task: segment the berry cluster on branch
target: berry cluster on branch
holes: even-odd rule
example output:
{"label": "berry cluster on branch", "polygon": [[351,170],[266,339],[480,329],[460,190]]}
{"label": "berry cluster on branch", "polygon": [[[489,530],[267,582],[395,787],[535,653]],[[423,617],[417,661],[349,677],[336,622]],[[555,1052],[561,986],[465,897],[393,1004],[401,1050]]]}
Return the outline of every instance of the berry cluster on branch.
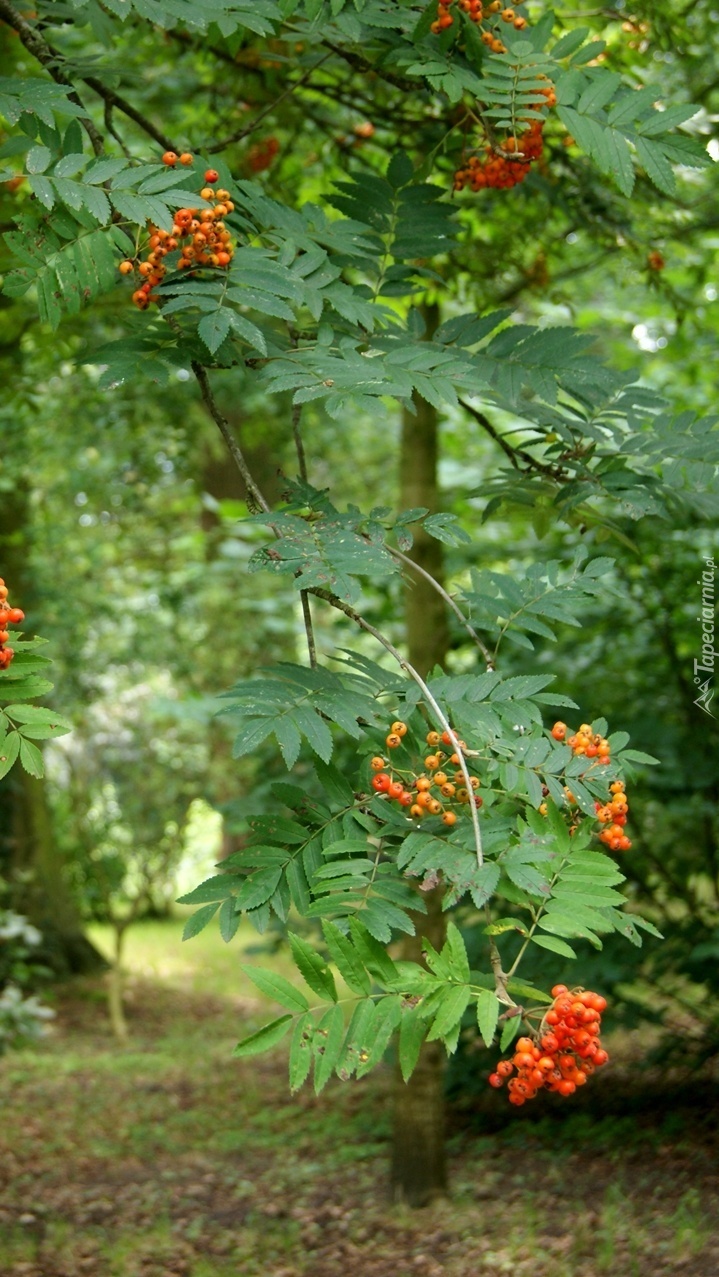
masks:
{"label": "berry cluster on branch", "polygon": [[[527,25],[527,19],[516,13],[514,8],[505,5],[502,0],[491,0],[490,4],[481,0],[458,0],[458,6],[474,24],[483,28],[481,39],[493,53],[503,53],[507,51],[499,37],[500,23],[511,24],[514,29],[523,30]],[[454,25],[455,19],[451,11],[456,0],[438,0],[437,16],[430,29],[434,34],[440,34]],[[525,0],[515,0],[517,9]]]}
{"label": "berry cluster on branch", "polygon": [[[403,767],[380,756],[372,758],[370,765],[375,774],[372,778],[372,786],[375,791],[409,809],[410,816],[418,819],[428,815],[441,816],[444,825],[453,826],[456,822],[459,809],[473,801],[477,807],[482,806],[483,798],[468,791],[462,770],[453,771],[451,775],[443,766],[460,767],[460,755],[455,752],[448,753],[437,747],[443,744],[454,750],[449,733],[430,731],[424,740],[433,751],[424,758],[425,772],[417,773],[414,767]],[[399,750],[403,745],[408,730],[405,722],[397,721],[392,724],[386,742],[388,750]],[[470,783],[473,790],[480,787],[480,779],[470,775]],[[466,742],[459,740],[458,745],[461,751],[466,749]]]}
{"label": "berry cluster on branch", "polygon": [[0,670],[7,669],[14,657],[14,649],[7,645],[10,635],[7,629],[8,625],[21,623],[24,619],[25,613],[20,609],[9,605],[7,601],[9,592],[4,580],[0,577]]}
{"label": "berry cluster on branch", "polygon": [[[595,808],[598,820],[605,827],[599,835],[600,840],[613,851],[627,851],[633,845],[624,831],[629,810],[623,780],[616,780],[609,786],[611,796],[607,803],[595,802]],[[572,750],[575,757],[586,757],[595,764],[609,765],[611,761],[611,746],[609,741],[597,733],[593,733],[590,724],[583,724],[573,734],[564,722],[554,723],[551,734],[555,740],[566,743]]]}
{"label": "berry cluster on branch", "polygon": [[[483,188],[508,189],[524,181],[529,174],[531,161],[540,158],[543,148],[542,132],[543,120],[537,120],[530,125],[529,129],[517,137],[510,136],[502,144],[502,150],[508,154],[499,154],[488,145],[484,158],[473,154],[464,166],[456,170],[454,177],[454,191],[460,191],[468,186],[473,192]],[[512,153],[522,159],[511,159]]]}
{"label": "berry cluster on branch", "polygon": [[[219,177],[215,169],[207,169],[204,176],[206,184],[198,194],[210,207],[178,209],[170,232],[149,223],[147,229],[148,238],[143,248],[147,255],[143,257],[138,251],[138,260],[126,259],[119,264],[120,274],[127,275],[137,272],[143,281],[132,295],[132,301],[142,311],[159,298],[151,290],[163,281],[169,266],[183,271],[198,267],[228,268],[233,256],[232,236],[222,219],[235,209],[228,190],[213,188]],[[165,152],[162,162],[172,168],[178,161],[184,164],[193,160],[191,155],[176,156],[174,152]]]}
{"label": "berry cluster on branch", "polygon": [[[500,142],[495,139],[488,141],[482,155],[472,154],[465,164],[457,169],[454,176],[454,191],[460,191],[469,186],[473,192],[483,188],[506,189],[516,186],[525,180],[529,174],[532,162],[540,158],[543,150],[543,118],[532,119],[527,129],[518,136],[510,135]],[[527,109],[538,113],[542,108],[556,106],[557,99],[553,84],[549,81],[546,86],[537,90],[537,95],[544,98],[545,102],[534,104]]]}
{"label": "berry cluster on branch", "polygon": [[509,1103],[520,1106],[543,1089],[567,1097],[575,1092],[597,1068],[607,1063],[609,1056],[600,1043],[601,1016],[607,1005],[606,999],[593,991],[579,989],[570,992],[566,985],[557,984],[551,990],[554,1001],[551,1009],[546,1014],[535,1036],[518,1038],[512,1059],[501,1060],[488,1080],[491,1086],[499,1089],[508,1078]]}

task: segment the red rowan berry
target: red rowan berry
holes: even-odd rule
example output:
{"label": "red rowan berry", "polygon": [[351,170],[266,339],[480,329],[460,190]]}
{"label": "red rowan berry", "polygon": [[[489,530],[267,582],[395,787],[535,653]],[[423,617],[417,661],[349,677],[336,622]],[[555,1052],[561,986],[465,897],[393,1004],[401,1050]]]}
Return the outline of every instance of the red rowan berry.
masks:
{"label": "red rowan berry", "polygon": [[214,169],[206,169],[204,176],[204,181],[210,185],[214,185],[218,181],[219,173]]}
{"label": "red rowan berry", "polygon": [[178,157],[176,153],[172,151],[166,151],[162,157],[162,163],[169,167],[174,167],[178,161]]}

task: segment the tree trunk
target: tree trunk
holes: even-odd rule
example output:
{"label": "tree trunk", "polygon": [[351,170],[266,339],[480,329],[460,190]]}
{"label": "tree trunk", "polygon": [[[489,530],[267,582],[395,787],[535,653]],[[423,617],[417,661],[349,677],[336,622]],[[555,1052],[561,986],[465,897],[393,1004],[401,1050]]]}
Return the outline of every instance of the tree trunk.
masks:
{"label": "tree trunk", "polygon": [[114,927],[114,952],[112,965],[107,977],[108,983],[108,1007],[110,1020],[113,1031],[119,1041],[125,1042],[129,1035],[127,1021],[124,1013],[122,957],[126,927],[115,922]]}
{"label": "tree trunk", "polygon": [[[447,1182],[444,1131],[444,1048],[440,1042],[425,1043],[416,1068],[408,1083],[403,1081],[398,1067],[395,1080],[391,1182],[393,1199],[419,1208],[446,1192]],[[416,396],[414,404],[416,416],[405,409],[402,424],[400,508],[426,507],[433,512],[438,509],[437,461],[438,457],[438,416],[434,407]],[[405,611],[408,658],[423,676],[445,659],[449,643],[449,630],[444,601],[427,580],[413,573],[405,586]],[[442,888],[430,891],[425,898],[428,914],[414,914],[416,935],[402,940],[401,959],[420,961],[422,940],[427,936],[436,950],[442,947],[446,937],[446,915],[441,911]],[[442,545],[421,530],[416,536],[410,557],[440,582],[443,574]],[[438,324],[437,307],[426,307],[424,314],[430,335]]]}
{"label": "tree trunk", "polygon": [[[0,872],[11,880],[12,907],[27,916],[43,932],[42,959],[59,976],[98,970],[106,966],[105,961],[85,937],[80,915],[63,872],[62,858],[56,844],[44,781],[30,777],[17,762],[9,774],[0,781]],[[30,521],[28,494],[20,482],[3,494],[3,518],[0,530],[0,573],[5,579],[14,601],[32,616],[34,604],[31,575],[28,571],[28,530]]]}
{"label": "tree trunk", "polygon": [[62,859],[56,845],[44,782],[30,776],[17,764],[0,785],[0,827],[4,831],[2,865],[3,873],[10,881],[12,907],[27,917],[43,934],[38,956],[59,977],[98,971],[106,966],[104,959],[85,936],[79,912],[64,876]]}

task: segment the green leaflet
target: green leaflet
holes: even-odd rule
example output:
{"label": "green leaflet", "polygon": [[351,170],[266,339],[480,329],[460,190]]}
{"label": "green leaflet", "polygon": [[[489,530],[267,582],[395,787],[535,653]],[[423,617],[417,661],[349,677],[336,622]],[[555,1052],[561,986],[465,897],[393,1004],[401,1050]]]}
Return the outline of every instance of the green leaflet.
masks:
{"label": "green leaflet", "polygon": [[182,937],[183,941],[191,938],[200,933],[209,923],[219,908],[219,902],[204,905],[188,918],[183,930]]}
{"label": "green leaflet", "polygon": [[441,1001],[431,1028],[427,1036],[429,1041],[449,1035],[461,1019],[468,1005],[472,995],[468,985],[449,985],[443,991]]}
{"label": "green leaflet", "polygon": [[536,944],[540,947],[565,957],[574,959],[577,955],[570,945],[557,937],[549,935],[545,936],[536,934],[532,936],[532,942]]}
{"label": "green leaflet", "polygon": [[18,732],[12,731],[3,737],[0,743],[0,778],[6,775],[17,759],[20,751],[21,738]]}
{"label": "green leaflet", "polygon": [[357,1078],[362,1077],[380,1062],[394,1032],[400,1024],[402,1014],[400,995],[390,994],[378,1000],[365,1040],[366,1059],[362,1053],[357,1069]]}
{"label": "green leaflet", "polygon": [[339,1075],[346,1080],[355,1071],[362,1060],[369,1054],[367,1045],[370,1041],[372,1026],[377,1007],[377,1003],[372,998],[366,998],[356,1004],[350,1021],[338,1070]]}
{"label": "green leaflet", "polygon": [[293,1016],[288,1014],[278,1018],[241,1041],[234,1049],[232,1053],[235,1057],[246,1057],[261,1053],[273,1047],[284,1037],[292,1024]]}
{"label": "green leaflet", "polygon": [[[115,285],[117,274],[117,248],[119,231],[113,227],[106,230],[95,230],[83,234],[78,227],[79,239],[66,245],[55,244],[37,239],[35,244],[30,242],[31,262],[7,274],[4,290],[10,296],[21,295],[32,284],[36,285],[41,320],[57,328],[64,312],[75,314],[86,304]],[[14,248],[16,241],[10,240],[10,248]]]}
{"label": "green leaflet", "polygon": [[309,944],[300,937],[289,931],[288,936],[294,961],[308,986],[324,1000],[337,1002],[337,993],[333,976],[321,958]]}
{"label": "green leaflet", "polygon": [[303,993],[282,976],[270,971],[241,964],[241,969],[263,993],[291,1011],[296,1012],[306,1012],[309,1008],[309,1004]]}
{"label": "green leaflet", "polygon": [[412,1074],[419,1058],[421,1047],[426,1035],[426,1024],[419,1005],[408,1009],[403,1008],[399,1035],[399,1060],[403,1078],[406,1083]]}
{"label": "green leaflet", "polygon": [[477,997],[477,1021],[481,1036],[486,1046],[490,1047],[493,1041],[500,1011],[500,1004],[496,994],[489,990],[482,989]]}
{"label": "green leaflet", "polygon": [[355,948],[351,943],[334,924],[325,920],[322,924],[323,933],[332,959],[335,963],[341,976],[351,991],[361,995],[369,994],[371,987],[371,982]]}
{"label": "green leaflet", "polygon": [[293,1093],[299,1089],[307,1078],[312,1064],[312,1041],[314,1034],[314,1022],[310,1013],[300,1016],[296,1023],[290,1048],[289,1063],[289,1071],[290,1087]]}
{"label": "green leaflet", "polygon": [[328,1009],[316,1027],[313,1040],[313,1050],[315,1059],[314,1080],[315,1095],[320,1093],[337,1067],[341,1056],[344,1034],[344,1020],[342,1008],[337,1004]]}
{"label": "green leaflet", "polygon": [[398,972],[394,963],[387,953],[385,949],[367,930],[359,920],[352,918],[350,922],[350,932],[359,956],[369,972],[385,986],[392,986],[398,979]]}

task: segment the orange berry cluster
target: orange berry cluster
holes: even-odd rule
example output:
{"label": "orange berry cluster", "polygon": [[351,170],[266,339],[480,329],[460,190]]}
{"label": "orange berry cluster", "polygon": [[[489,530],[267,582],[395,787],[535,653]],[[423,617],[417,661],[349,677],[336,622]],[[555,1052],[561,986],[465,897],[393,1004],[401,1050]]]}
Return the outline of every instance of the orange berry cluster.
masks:
{"label": "orange berry cluster", "polygon": [[628,814],[628,805],[623,781],[617,780],[610,785],[611,799],[605,806],[598,802],[595,805],[598,819],[605,827],[599,835],[599,839],[603,842],[612,850],[624,851],[630,849],[632,845],[631,841],[624,832]]}
{"label": "orange berry cluster", "polygon": [[[631,848],[631,841],[624,832],[628,813],[628,806],[624,781],[616,780],[609,787],[612,796],[606,805],[596,801],[595,808],[598,821],[607,827],[598,835],[600,839],[612,850],[624,851]],[[611,747],[608,740],[592,730],[590,724],[582,724],[576,733],[566,734],[569,730],[566,724],[560,721],[555,723],[551,731],[552,737],[559,742],[565,741],[575,756],[583,756],[598,764],[608,765],[611,760]],[[568,794],[568,802],[573,797]]]}
{"label": "orange berry cluster", "polygon": [[[527,25],[527,19],[516,13],[514,8],[506,6],[502,0],[490,0],[489,4],[481,0],[458,0],[459,7],[473,23],[479,26],[488,25],[482,34],[482,40],[492,52],[503,53],[507,51],[496,33],[498,21],[510,24],[517,30],[523,30]],[[438,0],[437,16],[430,29],[434,34],[440,34],[453,25],[455,20],[451,12],[454,0]],[[525,0],[514,0],[517,9]]]}
{"label": "orange berry cluster", "polygon": [[591,991],[575,990],[570,992],[565,984],[557,984],[550,990],[555,1001],[545,1016],[535,1038],[523,1037],[518,1039],[512,1059],[502,1060],[488,1079],[491,1086],[499,1089],[507,1078],[510,1103],[520,1106],[537,1095],[539,1090],[545,1089],[565,1097],[574,1093],[596,1069],[606,1063],[610,1057],[600,1044],[601,1016],[607,1005],[605,997]]}
{"label": "orange berry cluster", "polygon": [[14,657],[14,649],[6,645],[10,636],[6,626],[10,624],[17,624],[23,621],[25,614],[20,608],[10,607],[7,601],[9,591],[3,579],[0,577],[0,670],[7,669]]}
{"label": "orange berry cluster", "polygon": [[[465,166],[458,169],[454,176],[454,191],[461,191],[468,185],[473,192],[483,188],[508,189],[524,181],[529,174],[531,161],[541,156],[543,147],[542,135],[543,121],[538,119],[518,138],[511,136],[505,140],[501,148],[510,155],[497,154],[490,146],[484,158],[476,155],[471,156]],[[511,154],[522,155],[522,159],[512,160]]]}
{"label": "orange berry cluster", "polygon": [[611,747],[608,740],[597,733],[593,733],[590,724],[582,724],[576,733],[566,734],[570,730],[564,722],[555,722],[551,730],[552,737],[559,742],[565,741],[572,750],[575,756],[585,756],[590,759],[596,759],[597,763],[606,765],[610,763]]}
{"label": "orange berry cluster", "polygon": [[[455,751],[449,756],[437,747],[442,744],[452,747],[452,742],[448,732],[429,731],[425,739],[432,752],[423,759],[428,773],[417,775],[410,769],[401,769],[381,756],[372,757],[370,765],[375,774],[372,778],[372,787],[379,794],[386,794],[388,798],[409,809],[410,816],[420,818],[426,815],[441,815],[444,825],[453,826],[457,820],[457,812],[451,809],[454,805],[467,805],[472,799],[478,808],[483,804],[482,798],[468,791],[462,770],[454,771],[451,776],[442,766],[445,760],[453,767],[459,767],[461,757]],[[385,740],[389,751],[401,747],[408,729],[405,723],[396,720]],[[480,779],[475,776],[469,776],[473,791],[480,787]],[[467,749],[464,741],[458,741],[459,749]]]}
{"label": "orange berry cluster", "polygon": [[[207,169],[204,176],[207,184],[200,192],[200,197],[212,206],[203,209],[183,208],[176,210],[171,233],[148,222],[147,256],[137,264],[128,258],[119,264],[120,273],[127,276],[136,270],[143,281],[132,295],[132,301],[142,311],[159,299],[151,291],[165,276],[167,268],[163,258],[178,249],[180,254],[176,267],[183,270],[199,266],[228,267],[233,257],[231,234],[222,219],[235,208],[227,190],[213,188],[219,177],[215,169]],[[162,161],[172,168],[176,162],[187,163],[189,158],[184,154],[178,157],[172,152],[166,152]]]}

